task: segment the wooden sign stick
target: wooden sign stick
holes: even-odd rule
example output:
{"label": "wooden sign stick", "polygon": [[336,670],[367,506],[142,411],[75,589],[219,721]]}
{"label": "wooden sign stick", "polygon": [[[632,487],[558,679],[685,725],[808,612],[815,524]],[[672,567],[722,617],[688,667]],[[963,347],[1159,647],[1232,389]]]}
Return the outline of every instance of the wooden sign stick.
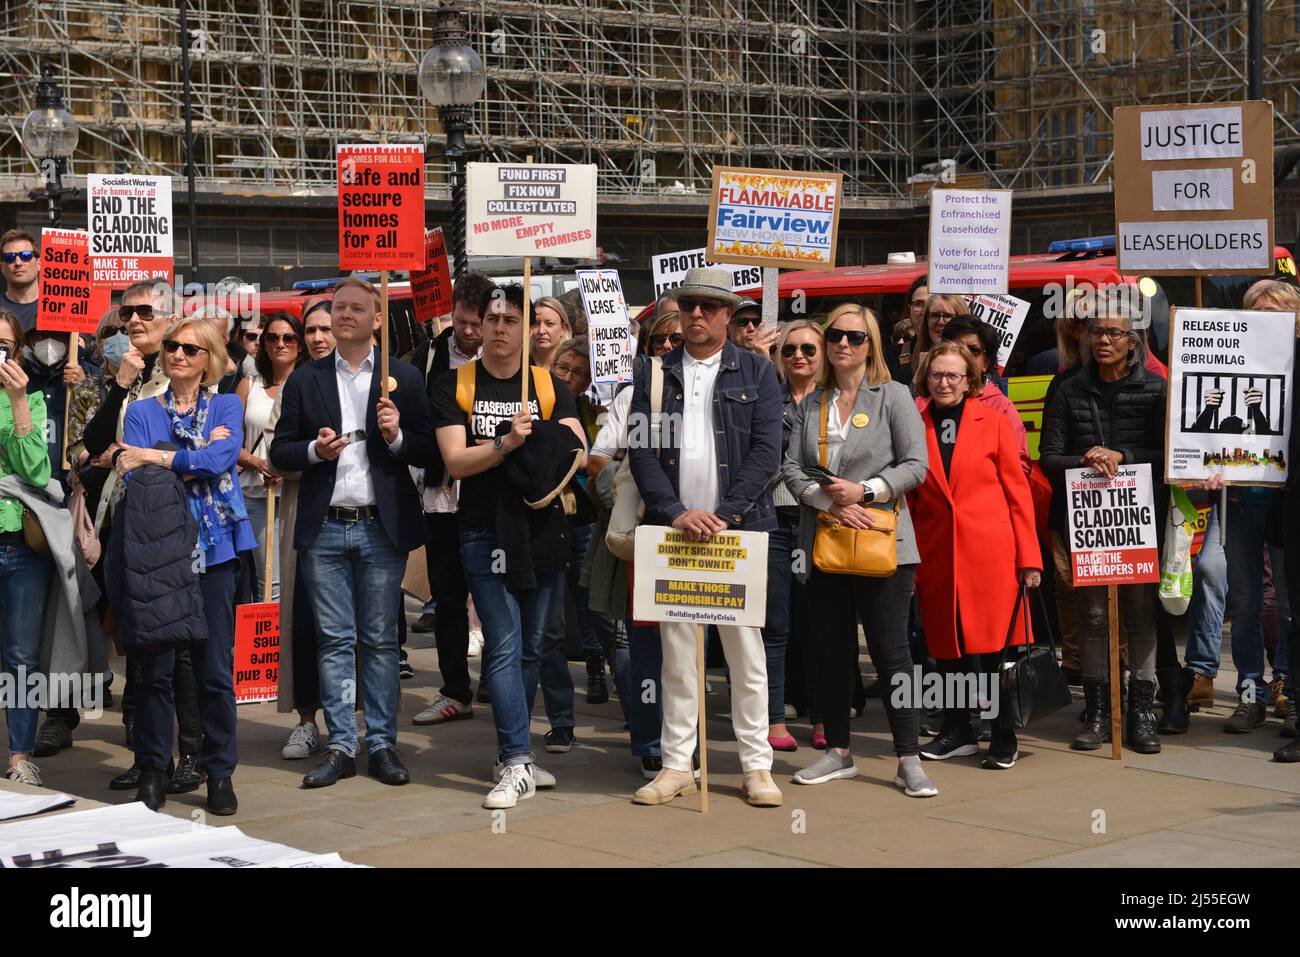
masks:
{"label": "wooden sign stick", "polygon": [[[529,404],[530,370],[529,366],[530,334],[529,330],[530,320],[531,292],[531,257],[525,256],[523,263],[523,285],[524,289],[522,323],[522,343],[521,376],[522,400],[521,411],[529,411]],[[533,164],[533,157],[530,153],[526,158],[526,163]]]}
{"label": "wooden sign stick", "polygon": [[381,364],[381,394],[382,398],[388,398],[390,382],[389,377],[389,309],[388,270],[381,270],[381,315],[380,338]]}
{"label": "wooden sign stick", "polygon": [[698,740],[700,755],[700,813],[708,814],[707,724],[707,701],[705,672],[706,654],[706,625],[696,624],[696,648],[698,675]]}
{"label": "wooden sign stick", "polygon": [[271,602],[274,567],[275,529],[275,485],[267,486],[267,514],[265,536],[264,579],[263,602]]}
{"label": "wooden sign stick", "polygon": [[[72,394],[72,386],[65,386],[65,391],[62,445],[62,463],[65,470],[71,470],[71,465],[68,455],[68,431]],[[69,333],[68,367],[75,367],[79,365],[79,351],[80,337],[76,332]]]}
{"label": "wooden sign stick", "polygon": [[1108,585],[1108,636],[1111,710],[1110,723],[1112,738],[1112,759],[1122,760],[1121,719],[1121,698],[1120,683],[1121,679],[1119,647],[1119,614],[1118,585]]}

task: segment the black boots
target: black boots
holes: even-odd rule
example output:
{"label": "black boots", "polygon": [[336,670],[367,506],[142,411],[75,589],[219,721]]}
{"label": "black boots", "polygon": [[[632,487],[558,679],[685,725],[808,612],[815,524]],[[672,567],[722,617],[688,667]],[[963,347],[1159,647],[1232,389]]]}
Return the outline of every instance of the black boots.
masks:
{"label": "black boots", "polygon": [[1126,737],[1127,747],[1141,754],[1155,754],[1161,751],[1154,708],[1155,682],[1130,677],[1129,686]]}
{"label": "black boots", "polygon": [[1110,692],[1108,683],[1085,680],[1083,685],[1086,705],[1084,725],[1071,744],[1072,749],[1089,751],[1098,749],[1111,741],[1110,724]]}
{"label": "black boots", "polygon": [[145,769],[139,769],[139,788],[135,799],[153,811],[158,811],[166,802],[166,789],[168,781],[168,775],[164,772]]}
{"label": "black boots", "polygon": [[207,778],[207,808],[212,814],[220,816],[228,816],[236,813],[238,804],[230,778]]}
{"label": "black boots", "polygon": [[1187,732],[1189,725],[1189,713],[1187,697],[1191,689],[1194,675],[1188,668],[1167,668],[1156,671],[1163,700],[1163,710],[1157,730],[1159,734],[1181,734]]}
{"label": "black boots", "polygon": [[608,702],[609,696],[606,678],[604,656],[598,652],[587,652],[586,657],[587,681],[586,702],[590,704],[599,704]]}

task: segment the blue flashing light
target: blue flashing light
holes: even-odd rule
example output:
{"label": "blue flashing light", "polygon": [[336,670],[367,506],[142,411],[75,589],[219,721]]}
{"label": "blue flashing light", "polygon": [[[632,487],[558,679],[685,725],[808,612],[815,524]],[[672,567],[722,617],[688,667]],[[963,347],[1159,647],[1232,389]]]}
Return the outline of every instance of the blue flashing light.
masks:
{"label": "blue flashing light", "polygon": [[[308,280],[302,280],[293,283],[291,288],[300,291],[321,291],[331,289],[347,277],[340,276],[326,279]],[[358,278],[361,278],[369,282],[373,282],[379,278],[377,274],[359,274]]]}
{"label": "blue flashing light", "polygon": [[1050,253],[1076,253],[1100,251],[1115,251],[1116,247],[1115,235],[1111,235],[1090,237],[1081,239],[1063,240],[1053,241],[1046,250]]}

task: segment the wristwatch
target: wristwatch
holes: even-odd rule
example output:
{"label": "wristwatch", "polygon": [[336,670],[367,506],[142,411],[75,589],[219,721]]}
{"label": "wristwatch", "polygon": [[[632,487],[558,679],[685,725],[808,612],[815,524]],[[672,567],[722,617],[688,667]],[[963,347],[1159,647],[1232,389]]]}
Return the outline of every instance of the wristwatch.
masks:
{"label": "wristwatch", "polygon": [[497,435],[492,441],[492,448],[503,455],[509,454],[504,447],[504,435]]}
{"label": "wristwatch", "polygon": [[876,492],[865,483],[863,483],[863,495],[862,504],[866,505],[874,502],[876,497]]}

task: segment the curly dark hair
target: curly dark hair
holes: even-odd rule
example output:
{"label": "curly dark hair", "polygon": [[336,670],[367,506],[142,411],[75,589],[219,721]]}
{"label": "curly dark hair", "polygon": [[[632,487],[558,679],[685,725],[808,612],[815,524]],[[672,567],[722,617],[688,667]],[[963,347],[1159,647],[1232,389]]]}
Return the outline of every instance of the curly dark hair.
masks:
{"label": "curly dark hair", "polygon": [[491,278],[480,272],[470,270],[466,272],[456,281],[453,290],[452,301],[453,309],[458,304],[471,306],[479,310],[479,318],[482,319],[486,293],[495,288],[495,284]]}

